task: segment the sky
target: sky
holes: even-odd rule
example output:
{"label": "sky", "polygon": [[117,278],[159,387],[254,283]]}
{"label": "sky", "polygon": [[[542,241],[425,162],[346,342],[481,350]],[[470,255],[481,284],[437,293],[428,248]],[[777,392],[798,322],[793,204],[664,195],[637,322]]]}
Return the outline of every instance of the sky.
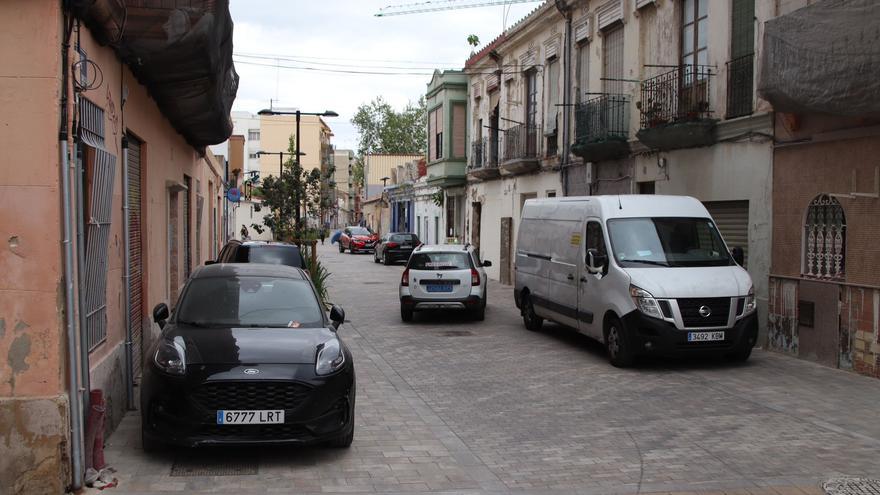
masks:
{"label": "sky", "polygon": [[[326,119],[334,134],[332,142],[338,149],[357,149],[357,133],[350,121],[358,106],[380,95],[398,110],[423,95],[434,69],[461,69],[472,50],[466,39],[471,34],[478,35],[482,48],[500,34],[505,26],[509,27],[538,6],[541,2],[528,2],[516,4],[382,17],[375,15],[384,6],[417,3],[402,0],[231,0],[230,9],[234,23],[234,59],[240,82],[233,110],[256,112],[269,106],[271,98],[277,107],[297,107],[304,112],[336,111],[340,116]],[[354,74],[336,71],[379,72],[395,74]],[[434,0],[433,4],[460,3],[460,0]]]}

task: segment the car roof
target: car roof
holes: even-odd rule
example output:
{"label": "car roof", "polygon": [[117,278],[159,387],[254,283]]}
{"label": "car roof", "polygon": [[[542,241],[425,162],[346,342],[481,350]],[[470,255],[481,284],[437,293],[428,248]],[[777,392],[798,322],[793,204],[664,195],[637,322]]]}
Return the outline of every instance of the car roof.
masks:
{"label": "car roof", "polygon": [[302,269],[286,265],[274,264],[252,263],[219,263],[217,264],[207,265],[198,267],[192,274],[192,278],[201,278],[247,276],[259,276],[276,277],[305,280],[307,277]]}
{"label": "car roof", "polygon": [[424,245],[424,244],[415,250],[418,252],[468,252],[472,249],[470,245],[455,244],[429,245]]}
{"label": "car roof", "polygon": [[279,246],[290,247],[300,249],[296,245],[285,242],[277,241],[268,241],[252,240],[240,242],[243,246]]}

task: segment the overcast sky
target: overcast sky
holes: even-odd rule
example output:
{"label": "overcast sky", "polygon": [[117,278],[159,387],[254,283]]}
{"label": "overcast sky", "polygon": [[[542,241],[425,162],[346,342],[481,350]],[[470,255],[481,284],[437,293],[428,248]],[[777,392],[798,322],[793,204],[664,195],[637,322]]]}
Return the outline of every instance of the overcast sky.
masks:
{"label": "overcast sky", "polygon": [[[502,32],[506,11],[508,27],[538,6],[539,2],[455,10],[375,18],[375,13],[384,6],[415,3],[401,0],[232,0],[230,8],[234,22],[234,53],[240,84],[234,109],[255,112],[268,107],[270,98],[277,100],[276,106],[297,107],[306,112],[334,110],[341,116],[326,119],[334,133],[333,143],[339,148],[356,149],[357,133],[349,121],[359,105],[381,95],[394,106],[399,109],[423,94],[434,68],[461,68],[472,48],[467,44],[467,35],[477,34],[483,47]],[[398,73],[394,75],[351,74],[326,70]],[[307,69],[276,68],[280,65]],[[442,5],[446,0],[433,0]]]}

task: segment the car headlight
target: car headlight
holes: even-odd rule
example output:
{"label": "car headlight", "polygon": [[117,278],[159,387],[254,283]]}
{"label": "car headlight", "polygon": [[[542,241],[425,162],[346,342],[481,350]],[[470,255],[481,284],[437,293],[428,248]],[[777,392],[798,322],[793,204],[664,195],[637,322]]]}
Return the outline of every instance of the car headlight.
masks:
{"label": "car headlight", "polygon": [[631,285],[630,288],[630,294],[635,305],[642,313],[648,316],[660,319],[664,319],[657,300],[653,296],[653,295],[641,288]]}
{"label": "car headlight", "polygon": [[185,350],[183,340],[179,335],[172,340],[163,340],[159,345],[154,357],[154,361],[158,368],[164,372],[175,375],[183,375],[186,373]]}
{"label": "car headlight", "polygon": [[315,372],[319,375],[326,375],[339,370],[345,362],[345,358],[343,350],[339,340],[334,338],[325,342],[318,347]]}
{"label": "car headlight", "polygon": [[745,299],[744,309],[743,316],[750,314],[756,310],[756,300],[754,288],[755,287],[751,286]]}

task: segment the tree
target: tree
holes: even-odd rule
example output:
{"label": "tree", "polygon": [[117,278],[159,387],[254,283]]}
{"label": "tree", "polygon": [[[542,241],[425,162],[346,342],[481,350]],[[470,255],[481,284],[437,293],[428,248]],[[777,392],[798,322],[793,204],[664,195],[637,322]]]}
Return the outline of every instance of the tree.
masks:
{"label": "tree", "polygon": [[264,225],[272,230],[276,239],[297,238],[303,238],[305,231],[302,218],[298,224],[295,220],[297,207],[302,212],[316,216],[320,215],[326,207],[322,186],[324,177],[319,169],[304,171],[299,161],[294,159],[296,147],[295,137],[292,133],[289,138],[288,152],[290,157],[283,163],[283,170],[280,177],[270,176],[264,179],[261,187],[263,199],[263,205],[269,209],[269,213],[264,217]]}
{"label": "tree", "polygon": [[360,186],[364,186],[363,167],[363,156],[373,153],[403,153],[414,154],[425,153],[427,140],[426,102],[423,96],[414,104],[410,101],[402,111],[397,111],[380,96],[370,102],[360,105],[351,122],[358,130],[359,140],[357,153],[358,157],[353,168],[353,181]]}

